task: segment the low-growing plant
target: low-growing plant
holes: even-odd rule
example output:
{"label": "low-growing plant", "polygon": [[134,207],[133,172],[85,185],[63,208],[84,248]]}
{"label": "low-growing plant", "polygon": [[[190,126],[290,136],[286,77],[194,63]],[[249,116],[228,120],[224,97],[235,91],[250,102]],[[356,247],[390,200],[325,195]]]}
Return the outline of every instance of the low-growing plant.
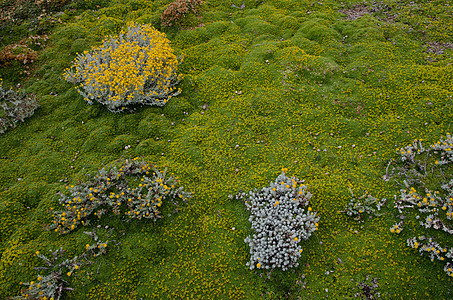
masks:
{"label": "low-growing plant", "polygon": [[39,106],[39,102],[34,95],[28,95],[22,90],[17,91],[13,89],[6,89],[2,86],[2,82],[0,78],[0,106],[3,111],[0,111],[0,134],[4,133],[9,128],[15,128],[18,121],[24,122],[25,119],[33,115],[35,111]]}
{"label": "low-growing plant", "polygon": [[192,195],[184,191],[183,187],[175,187],[179,182],[173,175],[167,177],[166,169],[162,172],[155,166],[135,158],[131,160],[126,160],[120,167],[114,166],[108,169],[104,168],[100,169],[97,174],[84,183],[68,186],[69,195],[60,192],[59,202],[63,206],[62,210],[54,211],[54,220],[49,228],[61,234],[69,233],[80,225],[88,225],[93,216],[100,218],[111,211],[116,215],[124,215],[136,219],[150,219],[154,221],[162,217],[160,209],[164,202],[170,201],[176,206],[180,201],[185,202]]}
{"label": "low-growing plant", "polygon": [[36,52],[25,45],[19,43],[17,44],[10,44],[3,48],[0,52],[0,66],[4,66],[8,65],[13,61],[17,61],[24,65],[27,64],[32,63],[38,59]]}
{"label": "low-growing plant", "polygon": [[[451,179],[451,165],[453,161],[453,136],[447,134],[446,138],[442,138],[437,142],[428,147],[424,147],[421,140],[415,140],[412,144],[397,150],[401,157],[400,165],[392,169],[390,176],[406,188],[400,190],[400,198],[395,201],[395,206],[401,214],[408,209],[416,210],[416,218],[425,231],[434,232],[431,230],[441,231],[450,237],[453,233],[453,179]],[[428,253],[431,260],[437,259],[445,263],[444,270],[449,276],[453,276],[453,246],[441,245],[439,237],[420,235],[407,239],[407,246],[418,249],[421,254]],[[390,229],[391,232],[401,233],[402,229],[402,221]],[[401,184],[397,179],[402,180]]]}
{"label": "low-growing plant", "polygon": [[57,24],[64,23],[61,19],[64,11],[71,5],[74,5],[82,0],[10,0],[6,1],[0,1],[0,44],[4,45],[14,43],[19,40],[25,38],[31,34],[36,35],[41,35],[47,33]]}
{"label": "low-growing plant", "polygon": [[169,27],[173,25],[181,25],[183,18],[190,13],[197,14],[199,7],[202,3],[202,0],[176,0],[166,7],[161,16],[161,23],[163,27]]}
{"label": "low-growing plant", "polygon": [[377,278],[371,278],[370,275],[366,275],[366,278],[362,281],[357,282],[357,286],[353,292],[353,296],[354,298],[358,298],[366,300],[370,300],[379,299],[381,298],[381,294],[378,283]]}
{"label": "low-growing plant", "polygon": [[269,187],[265,187],[260,190],[255,190],[248,193],[241,192],[235,197],[244,201],[246,208],[250,211],[250,215],[249,219],[253,233],[244,240],[249,246],[251,257],[247,265],[250,269],[261,268],[267,269],[280,268],[284,271],[288,269],[299,265],[298,260],[303,250],[300,244],[301,240],[307,240],[316,229],[317,229],[319,218],[309,205],[309,201],[312,195],[307,191],[307,187],[298,178],[294,177],[289,178],[285,175],[286,169],[283,169],[281,174],[277,177],[274,183],[270,183]]}
{"label": "low-growing plant", "polygon": [[[349,186],[349,190],[352,196],[351,200],[345,207],[344,212],[349,216],[353,216],[357,220],[362,219],[365,214],[377,216],[381,215],[378,212],[386,202],[386,199],[384,198],[380,201],[374,197],[366,191],[361,197],[356,198],[356,197]],[[372,207],[376,205],[376,208]]]}
{"label": "low-growing plant", "polygon": [[402,232],[404,228],[402,227],[404,223],[405,222],[401,221],[400,222],[395,224],[389,229],[391,233],[395,233],[398,234]]}
{"label": "low-growing plant", "polygon": [[442,261],[446,261],[446,258],[451,260],[446,262],[444,269],[448,276],[453,276],[453,265],[451,261],[453,258],[453,246],[449,249],[442,247],[439,243],[435,241],[435,238],[431,237],[423,236],[409,238],[407,241],[407,245],[412,248],[417,249],[420,253],[422,255],[426,252],[430,258],[431,261],[438,260]]}
{"label": "low-growing plant", "polygon": [[77,89],[87,102],[91,104],[96,101],[104,105],[112,112],[119,112],[124,110],[125,106],[133,104],[163,106],[170,98],[179,94],[181,90],[175,87],[180,82],[181,76],[176,75],[178,61],[165,34],[158,31],[149,25],[140,25],[129,23],[126,31],[122,31],[117,37],[110,36],[105,39],[100,47],[95,47],[90,51],[86,51],[82,54],[78,54],[71,68],[65,70],[64,76],[67,81],[77,84]]}
{"label": "low-growing plant", "polygon": [[98,256],[106,253],[108,241],[104,242],[100,240],[95,231],[92,232],[84,232],[94,239],[94,243],[86,246],[86,251],[81,254],[70,259],[64,258],[64,249],[61,248],[51,252],[51,257],[49,258],[38,251],[35,254],[45,263],[46,267],[35,267],[40,273],[34,281],[20,283],[26,287],[21,290],[21,295],[11,299],[25,299],[56,300],[60,299],[66,291],[74,290],[70,287],[69,280],[81,267],[94,263],[89,258]]}

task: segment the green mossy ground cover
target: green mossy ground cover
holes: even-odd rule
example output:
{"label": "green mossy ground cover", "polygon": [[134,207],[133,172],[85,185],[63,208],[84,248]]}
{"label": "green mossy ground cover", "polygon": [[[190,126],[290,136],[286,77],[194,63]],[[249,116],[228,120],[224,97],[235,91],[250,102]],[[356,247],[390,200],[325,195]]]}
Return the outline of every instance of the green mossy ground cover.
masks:
{"label": "green mossy ground cover", "polygon": [[[67,278],[74,290],[66,295],[66,299],[213,299],[281,299],[352,298],[367,275],[376,278],[382,298],[423,299],[447,299],[453,297],[452,278],[446,275],[440,262],[433,262],[406,245],[406,239],[426,232],[415,222],[407,222],[402,233],[393,235],[388,229],[400,220],[392,202],[401,187],[383,179],[388,161],[398,159],[397,149],[423,138],[429,145],[452,130],[453,104],[453,38],[452,5],[445,5],[449,1],[387,1],[366,4],[358,1],[238,1],[206,0],[199,15],[184,28],[160,28],[160,15],[171,1],[118,0],[113,1],[73,1],[60,17],[63,21],[48,30],[49,39],[29,77],[9,76],[16,65],[0,69],[0,76],[6,86],[18,83],[39,97],[41,106],[32,117],[0,137],[0,296],[17,296],[21,288],[19,283],[34,280],[39,273],[33,268],[43,263],[34,255],[63,247],[69,259],[79,254],[90,241],[82,227],[64,236],[45,230],[52,218],[51,208],[58,208],[58,191],[84,180],[99,169],[119,159],[139,156],[178,176],[183,187],[195,195],[179,212],[154,223],[143,221],[125,222],[119,217],[104,217],[97,224],[114,228],[111,239],[116,241],[98,261]],[[185,76],[180,85],[183,92],[161,108],[137,107],[128,113],[114,114],[99,105],[88,106],[70,83],[63,81],[62,74],[77,54],[99,44],[105,35],[117,33],[128,21],[148,23],[165,32],[177,54],[185,57],[179,71]],[[228,195],[265,186],[279,174],[282,167],[305,182],[313,196],[309,203],[320,216],[319,229],[308,241],[303,241],[299,267],[289,271],[248,271],[249,250],[243,240],[251,231],[243,202],[229,200]],[[380,216],[358,222],[341,212],[350,199],[349,187],[359,196],[366,190],[378,199],[389,199]],[[12,32],[24,33],[21,23]]]}

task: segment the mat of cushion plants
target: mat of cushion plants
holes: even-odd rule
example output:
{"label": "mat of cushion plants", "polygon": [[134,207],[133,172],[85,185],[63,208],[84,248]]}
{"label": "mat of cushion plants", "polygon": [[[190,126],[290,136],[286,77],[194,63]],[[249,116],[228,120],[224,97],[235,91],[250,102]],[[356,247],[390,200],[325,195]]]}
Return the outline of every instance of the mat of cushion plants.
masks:
{"label": "mat of cushion plants", "polygon": [[445,0],[324,1],[266,0],[65,0],[0,0],[0,290],[3,299],[177,299],[453,299],[453,127],[453,4]]}

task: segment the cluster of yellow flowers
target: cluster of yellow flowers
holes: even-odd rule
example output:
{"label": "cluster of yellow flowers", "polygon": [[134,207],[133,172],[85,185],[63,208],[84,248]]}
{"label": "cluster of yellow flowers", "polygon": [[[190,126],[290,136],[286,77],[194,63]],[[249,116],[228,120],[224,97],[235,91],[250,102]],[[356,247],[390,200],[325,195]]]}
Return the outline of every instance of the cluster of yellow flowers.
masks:
{"label": "cluster of yellow flowers", "polygon": [[149,25],[139,25],[129,22],[127,31],[122,31],[117,38],[110,36],[103,41],[102,45],[78,55],[72,67],[65,70],[64,76],[66,80],[77,84],[78,91],[85,99],[89,103],[96,101],[107,106],[110,111],[118,112],[123,110],[126,105],[135,104],[141,104],[163,106],[170,98],[179,94],[181,90],[175,87],[182,77],[176,75],[178,60],[166,36]]}
{"label": "cluster of yellow flowers", "polygon": [[401,224],[394,224],[390,229],[390,231],[391,233],[395,233],[399,234],[403,229],[401,226]]}
{"label": "cluster of yellow flowers", "polygon": [[420,209],[420,212],[430,212],[439,214],[440,210],[445,211],[447,219],[451,220],[453,215],[453,195],[450,195],[444,198],[440,197],[440,192],[438,191],[432,192],[428,191],[424,197],[418,194],[415,188],[411,187],[409,191],[405,190],[401,191],[402,195],[401,200],[409,203],[414,205]]}
{"label": "cluster of yellow flowers", "polygon": [[453,267],[451,259],[453,258],[453,248],[449,249],[440,245],[434,238],[425,236],[418,236],[418,238],[414,237],[407,240],[407,244],[408,246],[418,250],[422,255],[425,251],[430,258],[431,261],[434,261],[435,259],[446,262],[444,269],[448,276],[453,276],[451,268]]}

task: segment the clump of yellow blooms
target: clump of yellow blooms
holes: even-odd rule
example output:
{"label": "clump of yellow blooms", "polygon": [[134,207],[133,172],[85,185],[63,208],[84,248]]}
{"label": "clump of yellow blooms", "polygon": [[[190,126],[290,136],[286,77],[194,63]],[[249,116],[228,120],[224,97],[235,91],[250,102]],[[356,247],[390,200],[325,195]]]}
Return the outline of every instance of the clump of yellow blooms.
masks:
{"label": "clump of yellow blooms", "polygon": [[133,104],[162,106],[172,97],[177,95],[182,91],[175,87],[180,81],[181,76],[176,75],[178,60],[166,36],[149,25],[140,25],[129,22],[127,31],[123,31],[116,37],[110,36],[105,39],[101,46],[96,47],[77,56],[72,67],[65,70],[64,76],[67,81],[77,84],[78,91],[90,105],[94,100],[104,105],[112,112],[121,112],[125,106]]}
{"label": "clump of yellow blooms", "polygon": [[393,233],[399,234],[403,229],[402,226],[402,222],[401,222],[397,224],[395,224],[390,228],[390,232]]}

